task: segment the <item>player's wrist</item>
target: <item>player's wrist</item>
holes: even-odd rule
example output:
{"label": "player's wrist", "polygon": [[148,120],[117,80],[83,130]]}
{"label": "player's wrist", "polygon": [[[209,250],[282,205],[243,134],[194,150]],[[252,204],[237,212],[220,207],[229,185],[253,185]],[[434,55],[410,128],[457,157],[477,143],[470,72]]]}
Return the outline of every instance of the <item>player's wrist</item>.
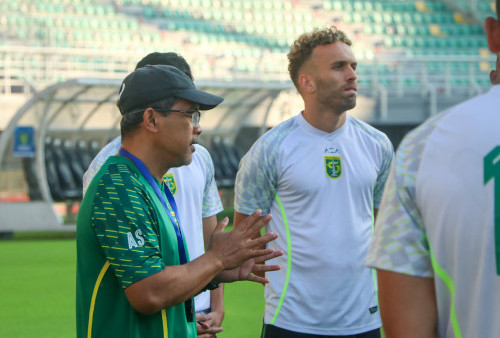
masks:
{"label": "player's wrist", "polygon": [[207,291],[211,291],[217,289],[222,286],[222,283],[218,281],[215,279],[214,279],[208,283],[203,289],[202,292]]}
{"label": "player's wrist", "polygon": [[211,250],[206,251],[204,255],[208,261],[213,267],[215,271],[217,274],[225,270],[224,258],[223,255],[218,254],[218,252],[212,248]]}

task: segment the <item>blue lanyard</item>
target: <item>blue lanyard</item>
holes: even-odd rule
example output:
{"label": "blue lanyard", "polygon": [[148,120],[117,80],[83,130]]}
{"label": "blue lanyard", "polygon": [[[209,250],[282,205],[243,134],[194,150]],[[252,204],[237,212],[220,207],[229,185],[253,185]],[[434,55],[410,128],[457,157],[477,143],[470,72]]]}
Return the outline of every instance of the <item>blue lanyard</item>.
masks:
{"label": "blue lanyard", "polygon": [[[162,185],[164,189],[165,194],[162,193],[155,181],[153,177],[145,165],[142,161],[124,149],[120,148],[119,154],[130,159],[136,166],[140,171],[154,190],[156,194],[160,200],[166,211],[171,221],[176,233],[180,263],[181,264],[187,263],[187,259],[184,244],[180,223],[177,217],[178,213],[176,204],[173,196],[169,188],[165,184],[162,179]],[[166,195],[173,212],[170,211],[165,200],[165,195]]]}

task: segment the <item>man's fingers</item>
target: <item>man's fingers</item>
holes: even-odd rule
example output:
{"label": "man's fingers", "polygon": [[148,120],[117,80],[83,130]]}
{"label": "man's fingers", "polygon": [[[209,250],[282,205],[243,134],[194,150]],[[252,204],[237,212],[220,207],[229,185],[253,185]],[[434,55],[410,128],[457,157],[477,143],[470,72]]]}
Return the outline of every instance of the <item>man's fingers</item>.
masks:
{"label": "man's fingers", "polygon": [[269,214],[258,218],[253,224],[249,225],[249,231],[253,234],[259,234],[261,229],[269,223],[272,218],[271,214]]}
{"label": "man's fingers", "polygon": [[265,272],[276,271],[281,269],[281,266],[279,265],[271,265],[259,264],[255,264],[251,271],[254,273],[260,273]]}
{"label": "man's fingers", "polygon": [[201,322],[203,323],[211,319],[211,316],[209,314],[206,314],[202,315],[198,315],[196,316],[196,320],[199,324]]}
{"label": "man's fingers", "polygon": [[246,229],[258,221],[262,213],[261,210],[256,210],[242,221],[238,226],[238,228],[242,229]]}
{"label": "man's fingers", "polygon": [[227,225],[228,225],[229,219],[226,215],[219,223],[218,223],[214,231],[216,231],[223,232]]}
{"label": "man's fingers", "polygon": [[[249,250],[248,254],[248,258],[245,260],[252,259],[257,259],[258,261],[263,263],[267,260],[276,257],[272,254],[275,252],[273,249],[256,249],[252,250]],[[265,260],[266,257],[270,257],[266,259]]]}
{"label": "man's fingers", "polygon": [[278,235],[274,233],[267,233],[264,235],[253,239],[251,244],[254,246],[261,247],[265,247],[266,244],[278,238]]}
{"label": "man's fingers", "polygon": [[269,283],[269,280],[267,278],[254,275],[255,274],[251,274],[247,276],[246,280],[259,283],[261,284],[265,284]]}
{"label": "man's fingers", "polygon": [[198,336],[202,334],[207,334],[212,335],[223,331],[223,328],[221,327],[210,327],[208,328],[204,328],[198,329]]}
{"label": "man's fingers", "polygon": [[285,253],[281,250],[275,250],[273,252],[263,256],[257,257],[254,258],[254,262],[257,264],[260,264],[266,262],[266,261],[283,255]]}
{"label": "man's fingers", "polygon": [[215,334],[210,333],[206,333],[202,334],[198,333],[197,336],[197,338],[214,338],[215,336]]}
{"label": "man's fingers", "polygon": [[265,226],[271,219],[272,218],[270,214],[261,217],[262,212],[260,211],[262,210],[256,210],[239,224],[237,228],[241,230],[242,231],[249,231],[253,234],[259,232],[261,228]]}

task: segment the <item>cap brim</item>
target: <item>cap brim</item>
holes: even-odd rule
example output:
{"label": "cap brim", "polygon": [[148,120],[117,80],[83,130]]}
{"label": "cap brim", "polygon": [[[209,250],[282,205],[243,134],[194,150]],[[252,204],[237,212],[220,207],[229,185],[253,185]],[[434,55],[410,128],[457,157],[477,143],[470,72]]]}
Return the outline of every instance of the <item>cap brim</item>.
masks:
{"label": "cap brim", "polygon": [[222,97],[212,94],[196,89],[187,89],[181,91],[177,96],[186,100],[191,101],[198,104],[200,110],[209,110],[214,108],[225,100]]}

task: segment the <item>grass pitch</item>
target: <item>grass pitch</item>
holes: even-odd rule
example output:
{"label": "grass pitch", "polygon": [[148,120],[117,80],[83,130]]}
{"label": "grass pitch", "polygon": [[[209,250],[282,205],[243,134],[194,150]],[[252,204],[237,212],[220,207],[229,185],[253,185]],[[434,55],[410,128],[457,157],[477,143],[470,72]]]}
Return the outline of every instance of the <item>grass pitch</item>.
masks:
{"label": "grass pitch", "polygon": [[[52,239],[34,239],[30,236],[15,236],[16,240],[0,241],[0,264],[1,270],[0,287],[2,291],[0,301],[0,337],[22,338],[27,337],[67,338],[76,336],[75,329],[75,287],[76,265],[76,244],[74,238]],[[251,282],[240,282],[225,285],[225,304],[226,314],[223,324],[224,332],[217,336],[223,338],[254,338],[260,335],[264,303],[262,286]]]}

